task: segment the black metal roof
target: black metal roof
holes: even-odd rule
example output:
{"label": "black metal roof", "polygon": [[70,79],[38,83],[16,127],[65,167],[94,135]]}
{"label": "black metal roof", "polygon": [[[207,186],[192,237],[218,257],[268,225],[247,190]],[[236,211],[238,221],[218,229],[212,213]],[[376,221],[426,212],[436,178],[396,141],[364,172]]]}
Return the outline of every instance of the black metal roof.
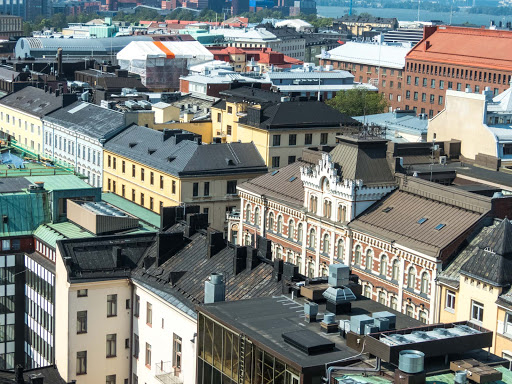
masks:
{"label": "black metal roof", "polygon": [[[42,382],[45,384],[66,384],[66,382],[61,376],[56,366],[49,366],[45,367],[37,368],[25,370],[24,369],[23,376],[25,383],[30,383],[32,378],[42,377],[44,381]],[[15,371],[10,371],[2,370],[0,373],[0,384],[12,384],[16,383],[15,378]]]}

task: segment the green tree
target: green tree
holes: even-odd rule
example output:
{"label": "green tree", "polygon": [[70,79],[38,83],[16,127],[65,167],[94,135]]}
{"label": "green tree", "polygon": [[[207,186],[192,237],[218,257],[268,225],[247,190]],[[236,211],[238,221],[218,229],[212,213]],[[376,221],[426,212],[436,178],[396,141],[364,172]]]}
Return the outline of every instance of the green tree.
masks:
{"label": "green tree", "polygon": [[335,97],[326,101],[327,104],[341,112],[350,116],[358,116],[382,113],[386,111],[388,107],[388,104],[383,94],[377,92],[369,91],[362,87],[356,87],[350,90],[337,92]]}

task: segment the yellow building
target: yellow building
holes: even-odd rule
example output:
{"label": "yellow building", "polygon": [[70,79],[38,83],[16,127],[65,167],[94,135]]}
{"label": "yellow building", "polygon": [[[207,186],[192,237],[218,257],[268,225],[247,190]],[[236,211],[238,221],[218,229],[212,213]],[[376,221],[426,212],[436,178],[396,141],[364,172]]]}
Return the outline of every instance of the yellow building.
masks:
{"label": "yellow building", "polygon": [[512,225],[507,218],[492,225],[485,226],[474,235],[469,243],[440,275],[438,280],[439,290],[438,321],[444,323],[467,320],[494,332],[493,346],[490,351],[499,356],[512,360],[512,292],[511,288],[512,280]]}
{"label": "yellow building", "polygon": [[309,100],[305,101],[295,101],[274,92],[246,87],[221,92],[224,98],[213,105],[211,109],[213,136],[214,141],[223,142],[235,142],[240,141],[244,143],[253,142],[268,167],[276,169],[292,163],[301,156],[303,148],[313,146],[332,146],[336,144],[336,137],[346,131],[360,125],[360,123],[321,102]]}
{"label": "yellow building", "polygon": [[13,139],[21,146],[33,152],[42,154],[44,144],[43,140],[44,130],[42,118],[48,114],[60,108],[67,106],[76,101],[76,95],[70,94],[61,94],[58,92],[50,92],[49,88],[43,89],[30,86],[6,96],[0,100],[0,125],[1,137],[5,139]]}
{"label": "yellow building", "polygon": [[192,133],[179,130],[169,130],[159,131],[144,127],[133,125],[105,143],[103,165],[103,189],[117,194],[157,213],[164,206],[188,205],[200,205],[202,212],[208,213],[211,226],[219,230],[224,230],[226,223],[226,212],[239,208],[239,200],[236,189],[236,185],[268,172],[263,160],[252,143],[240,143],[205,145],[198,144],[199,138]]}

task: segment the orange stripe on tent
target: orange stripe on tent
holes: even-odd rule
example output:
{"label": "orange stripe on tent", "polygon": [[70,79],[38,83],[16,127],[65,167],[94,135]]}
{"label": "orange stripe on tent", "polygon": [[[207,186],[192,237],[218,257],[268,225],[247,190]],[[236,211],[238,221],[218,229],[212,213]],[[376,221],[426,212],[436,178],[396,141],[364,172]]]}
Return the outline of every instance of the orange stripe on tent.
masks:
{"label": "orange stripe on tent", "polygon": [[167,58],[170,59],[176,58],[175,57],[175,55],[160,41],[154,41],[154,43],[159,49],[165,53]]}

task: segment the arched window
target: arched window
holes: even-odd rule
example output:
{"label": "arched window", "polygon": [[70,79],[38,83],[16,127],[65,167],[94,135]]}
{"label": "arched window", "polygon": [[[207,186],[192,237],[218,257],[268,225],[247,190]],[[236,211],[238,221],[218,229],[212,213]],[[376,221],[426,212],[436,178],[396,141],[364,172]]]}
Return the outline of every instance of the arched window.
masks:
{"label": "arched window", "polygon": [[414,318],[414,309],[412,305],[407,305],[406,308],[406,314],[410,317]]}
{"label": "arched window", "polygon": [[315,265],[313,261],[311,259],[308,263],[308,267],[307,274],[309,278],[313,278],[315,274]]}
{"label": "arched window", "polygon": [[329,253],[329,249],[330,245],[329,241],[330,235],[327,233],[325,233],[323,239],[323,252],[325,253]]}
{"label": "arched window", "polygon": [[280,215],[279,214],[277,221],[277,232],[278,234],[282,234],[283,226],[283,217]]}
{"label": "arched window", "polygon": [[415,287],[415,271],[413,267],[410,267],[408,270],[407,287],[410,289],[414,289]]}
{"label": "arched window", "polygon": [[313,196],[311,196],[310,199],[310,210],[312,213],[316,213],[317,211],[317,197]]}
{"label": "arched window", "polygon": [[300,274],[301,273],[302,275],[302,257],[298,255],[296,259],[296,264],[298,268]]}
{"label": "arched window", "polygon": [[322,263],[320,267],[321,269],[321,276],[324,277],[328,277],[329,273],[328,270],[328,266],[324,263]]}
{"label": "arched window", "polygon": [[302,243],[303,239],[303,224],[301,223],[299,223],[297,233],[297,241],[298,243]]}
{"label": "arched window", "polygon": [[347,221],[346,220],[346,207],[343,205],[339,205],[338,208],[338,221],[343,222]]}
{"label": "arched window", "polygon": [[324,200],[324,217],[329,218],[331,218],[332,204],[329,200]]}
{"label": "arched window", "polygon": [[355,249],[355,262],[354,260],[355,265],[360,265],[361,263],[361,246],[359,245],[357,245]]}
{"label": "arched window", "polygon": [[267,229],[270,231],[273,231],[274,229],[274,213],[270,211],[268,221],[268,225]]}
{"label": "arched window", "polygon": [[392,265],[392,280],[397,281],[398,281],[399,277],[399,261],[398,259],[394,259]]}
{"label": "arched window", "polygon": [[387,297],[386,292],[382,291],[379,291],[378,300],[379,303],[384,305],[388,304],[386,302]]}
{"label": "arched window", "polygon": [[295,264],[295,259],[294,261],[293,253],[292,251],[288,251],[287,256],[287,262],[294,264]]}
{"label": "arched window", "polygon": [[259,207],[256,207],[254,213],[254,222],[255,226],[259,226],[259,211],[260,213]]}
{"label": "arched window", "polygon": [[427,272],[424,272],[421,277],[421,293],[426,294],[430,293],[429,292],[429,276]]}
{"label": "arched window", "polygon": [[373,251],[372,249],[368,249],[366,253],[365,263],[365,267],[366,269],[371,270],[373,266]]}
{"label": "arched window", "polygon": [[371,299],[372,295],[372,289],[370,285],[368,284],[364,286],[363,296],[364,296]]}
{"label": "arched window", "polygon": [[245,219],[248,223],[250,221],[251,215],[251,208],[250,204],[247,204],[245,214]]}
{"label": "arched window", "polygon": [[393,296],[390,301],[390,305],[391,309],[396,310],[394,311],[398,310],[398,300],[396,296]]}
{"label": "arched window", "polygon": [[313,249],[314,251],[316,244],[316,233],[314,228],[312,228],[310,232],[309,239],[309,248]]}
{"label": "arched window", "polygon": [[292,219],[289,221],[288,228],[288,238],[293,239],[295,235],[294,221]]}
{"label": "arched window", "polygon": [[343,259],[344,255],[344,244],[343,239],[339,239],[338,241],[337,250],[337,258],[339,259]]}
{"label": "arched window", "polygon": [[282,259],[282,251],[281,247],[277,246],[279,247],[276,247],[276,259],[280,259],[278,260]]}
{"label": "arched window", "polygon": [[381,258],[380,265],[380,275],[385,276],[387,276],[387,272],[388,266],[387,256],[385,255],[384,254]]}
{"label": "arched window", "polygon": [[245,236],[245,244],[246,246],[250,246],[251,244],[251,237],[250,233],[247,232]]}
{"label": "arched window", "polygon": [[419,319],[422,323],[427,324],[428,322],[428,316],[426,311],[424,310],[420,310],[419,313]]}

